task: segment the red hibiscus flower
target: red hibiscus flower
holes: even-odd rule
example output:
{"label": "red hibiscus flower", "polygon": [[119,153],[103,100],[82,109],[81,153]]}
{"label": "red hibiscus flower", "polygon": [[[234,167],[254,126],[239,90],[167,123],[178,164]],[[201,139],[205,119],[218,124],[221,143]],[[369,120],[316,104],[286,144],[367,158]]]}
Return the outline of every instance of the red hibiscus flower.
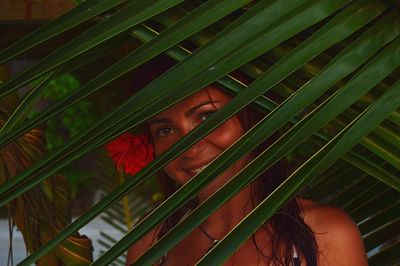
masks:
{"label": "red hibiscus flower", "polygon": [[135,135],[128,133],[124,133],[117,138],[112,141],[105,146],[110,156],[116,165],[118,170],[119,171],[123,171],[129,174],[133,175],[140,171],[141,169],[153,160],[153,146],[149,143],[148,138],[144,135]]}

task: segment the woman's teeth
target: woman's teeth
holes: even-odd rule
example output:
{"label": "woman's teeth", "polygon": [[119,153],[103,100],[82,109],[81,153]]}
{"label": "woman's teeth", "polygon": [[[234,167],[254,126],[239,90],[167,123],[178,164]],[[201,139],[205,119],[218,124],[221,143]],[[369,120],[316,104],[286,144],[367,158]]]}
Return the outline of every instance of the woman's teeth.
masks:
{"label": "woman's teeth", "polygon": [[191,170],[194,174],[198,174],[199,173],[206,168],[209,164],[207,164],[203,166],[202,167]]}

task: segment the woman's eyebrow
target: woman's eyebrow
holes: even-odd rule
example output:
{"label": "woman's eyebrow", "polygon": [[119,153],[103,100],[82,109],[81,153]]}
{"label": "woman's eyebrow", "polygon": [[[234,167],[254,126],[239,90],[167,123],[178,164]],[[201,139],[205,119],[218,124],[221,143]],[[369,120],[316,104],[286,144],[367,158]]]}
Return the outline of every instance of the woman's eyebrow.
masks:
{"label": "woman's eyebrow", "polygon": [[[208,100],[210,101],[206,101],[192,107],[183,114],[187,117],[191,115],[196,112],[196,110],[206,105],[218,103],[223,102],[221,101],[214,101]],[[153,124],[158,124],[156,123],[162,124],[166,124],[171,123],[171,119],[170,119],[166,117],[160,117],[162,118],[157,118],[150,121],[148,123],[149,126]]]}
{"label": "woman's eyebrow", "polygon": [[195,106],[194,106],[185,112],[184,115],[187,117],[191,115],[196,112],[196,110],[200,108],[205,105],[213,104],[221,102],[222,101],[214,101],[208,100],[210,101],[206,101],[199,104]]}

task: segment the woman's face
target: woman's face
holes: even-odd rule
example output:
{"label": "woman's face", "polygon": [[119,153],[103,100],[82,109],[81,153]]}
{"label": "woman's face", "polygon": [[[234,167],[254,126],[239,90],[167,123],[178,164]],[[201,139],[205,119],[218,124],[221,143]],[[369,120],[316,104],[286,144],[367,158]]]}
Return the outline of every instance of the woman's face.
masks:
{"label": "woman's face", "polygon": [[[149,126],[154,144],[155,155],[157,156],[165,151],[176,142],[200,124],[229,101],[231,97],[214,87],[207,87],[178,103],[149,120]],[[242,124],[238,118],[234,116],[221,125],[216,129],[170,163],[164,167],[164,171],[176,182],[182,185],[202,170],[225,150],[244,134],[245,130]],[[244,160],[240,160],[218,178],[212,185],[219,187],[221,182],[225,182],[236,173],[245,166]]]}

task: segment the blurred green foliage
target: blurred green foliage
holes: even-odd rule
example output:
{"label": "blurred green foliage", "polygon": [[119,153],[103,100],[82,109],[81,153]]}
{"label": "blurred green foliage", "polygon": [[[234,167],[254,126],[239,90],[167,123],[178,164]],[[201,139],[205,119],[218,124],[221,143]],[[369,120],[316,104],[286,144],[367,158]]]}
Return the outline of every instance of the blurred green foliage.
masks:
{"label": "blurred green foliage", "polygon": [[[68,140],[76,136],[92,125],[93,125],[97,118],[97,116],[94,111],[94,105],[90,99],[85,99],[67,109],[57,116],[46,121],[45,137],[47,150],[50,152],[67,143]],[[51,104],[62,99],[80,87],[80,81],[72,74],[68,73],[59,76],[50,82],[44,94],[43,98],[44,102],[49,102]],[[80,188],[86,188],[90,186],[92,178],[94,174],[90,169],[85,169],[85,162],[75,162],[75,163],[63,169],[61,174],[65,176],[71,185],[72,197],[75,197]]]}

